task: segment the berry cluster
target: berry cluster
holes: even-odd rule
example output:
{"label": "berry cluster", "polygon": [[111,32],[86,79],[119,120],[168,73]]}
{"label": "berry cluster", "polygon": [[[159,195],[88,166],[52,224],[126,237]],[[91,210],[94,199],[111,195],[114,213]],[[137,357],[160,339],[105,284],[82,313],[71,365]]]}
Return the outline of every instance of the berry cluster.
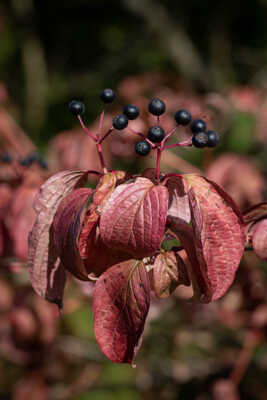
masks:
{"label": "berry cluster", "polygon": [[[18,162],[21,166],[25,167],[29,167],[34,163],[38,164],[41,168],[46,169],[48,168],[47,162],[40,156],[38,152],[33,152],[27,156],[18,160]],[[14,161],[13,160],[12,156],[6,151],[0,155],[0,161],[5,164],[10,164]]]}
{"label": "berry cluster", "polygon": [[219,136],[217,132],[213,130],[206,130],[206,123],[202,119],[196,118],[198,119],[193,120],[191,124],[190,128],[193,134],[192,143],[195,147],[199,148],[210,147],[215,147],[219,142]]}
{"label": "berry cluster", "polygon": [[[104,114],[104,109],[102,112],[99,124],[99,131],[96,137],[88,131],[83,122],[81,116],[84,112],[85,108],[84,104],[79,101],[73,101],[69,104],[69,108],[73,115],[78,117],[84,131],[96,142],[98,151],[99,152],[102,141],[115,129],[120,131],[128,128],[131,133],[138,135],[141,139],[135,145],[135,150],[138,155],[145,156],[149,154],[152,149],[157,149],[157,157],[160,158],[162,151],[176,146],[185,147],[193,146],[198,148],[211,147],[215,147],[219,142],[219,136],[217,132],[213,130],[207,130],[206,122],[199,118],[193,119],[190,112],[185,109],[181,109],[175,112],[174,118],[176,122],[176,126],[169,132],[165,132],[160,122],[160,117],[166,112],[166,105],[160,98],[153,98],[148,105],[148,112],[157,118],[156,124],[150,128],[146,134],[136,131],[129,127],[129,121],[135,120],[139,116],[140,112],[137,106],[132,104],[125,105],[121,114],[116,115],[113,119],[112,126],[104,136],[100,139],[100,132],[102,128],[102,121]],[[165,146],[165,141],[173,135],[178,127],[186,127],[188,125],[192,134],[188,140],[170,145]],[[115,98],[115,94],[112,89],[106,88],[101,91],[99,97],[104,104],[108,104],[113,102]],[[105,169],[103,158],[99,153],[101,164],[103,169]],[[159,165],[159,159],[156,164]]]}

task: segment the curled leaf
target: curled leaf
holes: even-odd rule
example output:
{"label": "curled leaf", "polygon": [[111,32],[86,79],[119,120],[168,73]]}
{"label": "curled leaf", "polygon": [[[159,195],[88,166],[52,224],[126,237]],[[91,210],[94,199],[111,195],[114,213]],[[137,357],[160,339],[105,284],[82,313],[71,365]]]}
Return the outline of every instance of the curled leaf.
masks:
{"label": "curled leaf", "polygon": [[119,171],[115,171],[109,172],[103,175],[99,181],[94,194],[93,201],[94,205],[99,207],[104,205],[105,201],[109,198],[112,192],[118,184],[124,182],[128,174],[124,171],[117,170]]}
{"label": "curled leaf", "polygon": [[170,218],[173,231],[177,233],[182,244],[186,251],[191,264],[190,278],[191,278],[196,296],[203,302],[213,301],[221,297],[231,285],[244,250],[244,246],[245,238],[243,220],[239,210],[233,201],[219,186],[203,177],[194,175],[185,175],[184,180],[187,187],[191,212],[192,227],[177,218]]}
{"label": "curled leaf", "polygon": [[134,358],[139,348],[146,318],[149,309],[150,299],[150,290],[148,274],[142,261],[135,260],[128,261],[115,265],[102,274],[95,285],[93,301],[94,323],[95,336],[100,347],[104,354],[111,360],[118,363],[133,363]]}
{"label": "curled leaf", "polygon": [[182,177],[178,175],[176,176],[172,176],[168,178],[168,174],[167,176],[168,180],[166,186],[169,192],[169,199],[168,216],[182,219],[186,222],[189,223],[191,219],[190,207],[189,206],[188,196],[184,182]]}
{"label": "curled leaf", "polygon": [[87,188],[80,188],[73,191],[61,201],[54,218],[53,225],[54,243],[62,263],[66,269],[79,279],[84,280],[88,280],[88,274],[79,253],[78,245],[78,241],[82,226],[83,218],[86,211],[86,206],[92,196],[92,190]]}
{"label": "curled leaf", "polygon": [[108,247],[120,250],[133,256],[140,259],[151,255],[159,248],[164,232],[165,227],[168,203],[168,193],[167,188],[161,185],[154,185],[148,178],[138,178],[133,182],[125,183],[118,186],[104,205],[100,219],[100,234],[103,241]]}
{"label": "curled leaf", "polygon": [[267,261],[267,219],[263,219],[256,223],[253,227],[252,242],[253,248],[257,256],[262,259]]}
{"label": "curled leaf", "polygon": [[100,214],[103,206],[112,193],[115,188],[117,183],[122,181],[126,176],[125,172],[121,171],[112,171],[112,172],[105,174],[100,180],[94,192],[92,202],[85,216],[79,239],[79,251],[86,267],[87,274],[94,274],[98,276],[110,266],[130,258],[120,251],[118,251],[107,247],[102,240],[99,233],[99,224]]}
{"label": "curled leaf", "polygon": [[243,214],[244,221],[246,225],[253,223],[260,220],[260,219],[267,218],[267,202],[261,202],[263,203],[256,204],[244,211]]}
{"label": "curled leaf", "polygon": [[83,171],[64,171],[49,178],[41,187],[38,194],[35,199],[35,210],[39,213],[32,230],[29,235],[28,256],[28,265],[31,283],[36,292],[41,296],[52,302],[61,305],[65,281],[65,270],[61,263],[54,245],[51,227],[58,207],[62,199],[70,193],[74,188],[84,184],[85,179],[87,179],[87,173]]}
{"label": "curled leaf", "polygon": [[179,284],[189,285],[190,281],[187,272],[186,267],[182,258],[176,252],[171,251],[161,253],[156,256],[155,261],[153,265],[153,289],[157,297],[162,298],[169,297]]}
{"label": "curled leaf", "polygon": [[[91,171],[71,170],[65,170],[67,171],[62,171],[50,177],[40,188],[35,198],[34,202],[33,207],[38,214],[42,211],[46,211],[51,206],[56,207],[62,199],[76,187],[81,187],[86,183],[88,175]],[[54,200],[57,199],[57,202]]]}

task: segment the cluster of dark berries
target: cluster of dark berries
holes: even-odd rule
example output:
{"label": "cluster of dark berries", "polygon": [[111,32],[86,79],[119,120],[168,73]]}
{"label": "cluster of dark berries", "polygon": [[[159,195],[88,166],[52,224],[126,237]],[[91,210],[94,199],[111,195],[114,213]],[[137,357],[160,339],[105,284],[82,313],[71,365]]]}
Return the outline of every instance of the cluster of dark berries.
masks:
{"label": "cluster of dark berries", "polygon": [[190,128],[193,134],[192,143],[195,147],[199,148],[210,147],[215,147],[219,142],[219,136],[217,132],[213,130],[206,130],[206,124],[203,120],[199,119],[196,119],[192,121]]}
{"label": "cluster of dark berries", "polygon": [[[148,132],[146,137],[150,142],[155,143],[159,143],[163,140],[165,136],[165,132],[163,128],[161,126],[157,125],[152,127],[151,127]],[[150,102],[148,106],[148,111],[153,115],[158,117],[164,113],[166,109],[166,105],[165,104],[161,99],[157,98],[153,98]],[[151,150],[151,146],[148,141],[144,140],[143,140],[136,142],[135,150],[138,155],[142,155],[144,156],[148,154]]]}
{"label": "cluster of dark berries", "polygon": [[[20,165],[24,167],[28,167],[32,165],[33,163],[37,163],[41,168],[46,169],[48,168],[47,162],[36,152],[34,152],[24,158],[19,159],[18,161]],[[7,164],[11,164],[13,161],[13,159],[11,155],[6,151],[0,155],[0,161],[3,163]]]}
{"label": "cluster of dark berries", "polygon": [[[207,130],[205,121],[198,118],[193,120],[191,114],[188,110],[182,109],[176,112],[174,117],[177,125],[186,126],[190,124],[190,128],[193,135],[192,140],[192,145],[198,148],[211,147],[215,147],[219,142],[219,136],[217,132],[213,130]],[[141,140],[136,143],[135,148],[136,153],[143,156],[147,155],[151,150],[151,143],[158,145],[161,143],[165,136],[165,131],[159,124],[159,118],[166,110],[166,105],[160,98],[153,98],[148,105],[148,112],[157,117],[158,117],[158,124],[150,128],[146,136]],[[128,104],[123,109],[122,113],[115,116],[112,124],[114,129],[121,130],[125,129],[128,126],[129,120],[135,120],[139,115],[139,110],[136,105]],[[69,108],[73,115],[80,116],[85,110],[84,104],[79,101],[73,101],[69,104]],[[109,88],[101,90],[99,97],[105,103],[112,103],[115,98],[115,94],[113,90]]]}
{"label": "cluster of dark berries", "polygon": [[201,119],[197,118],[192,121],[192,117],[190,112],[184,109],[180,109],[175,114],[175,120],[179,126],[180,125],[185,126],[191,123],[190,128],[193,135],[192,142],[193,146],[198,148],[211,147],[215,147],[219,142],[219,136],[217,132],[213,130],[207,130],[206,123]]}

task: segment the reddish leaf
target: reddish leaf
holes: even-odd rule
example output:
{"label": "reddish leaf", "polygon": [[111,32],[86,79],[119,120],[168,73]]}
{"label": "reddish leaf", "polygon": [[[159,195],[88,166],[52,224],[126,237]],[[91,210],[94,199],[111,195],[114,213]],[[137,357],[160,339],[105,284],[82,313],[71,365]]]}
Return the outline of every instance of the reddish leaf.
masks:
{"label": "reddish leaf", "polygon": [[88,175],[91,171],[71,170],[65,170],[67,171],[62,171],[50,177],[40,188],[36,196],[33,206],[36,212],[39,213],[48,209],[52,206],[52,207],[56,208],[61,200],[76,187],[81,187],[86,183]]}
{"label": "reddish leaf", "polygon": [[267,219],[263,219],[255,224],[253,227],[252,242],[253,248],[258,257],[262,259],[267,261]]}
{"label": "reddish leaf", "polygon": [[199,261],[208,280],[211,290],[212,295],[211,300],[215,300],[221,297],[226,291],[232,283],[237,269],[244,251],[245,236],[242,217],[239,210],[230,197],[220,188],[216,184],[201,177],[190,175],[185,176],[191,188],[189,196],[196,250]]}
{"label": "reddish leaf", "polygon": [[109,248],[104,244],[99,234],[99,229],[98,227],[101,210],[103,206],[115,188],[116,184],[126,178],[126,173],[122,171],[114,171],[104,175],[100,180],[94,193],[92,203],[84,218],[83,227],[79,239],[79,248],[80,254],[86,266],[87,274],[92,274],[99,275],[109,267],[122,261],[129,259],[129,256]]}
{"label": "reddish leaf", "polygon": [[187,254],[188,258],[190,262],[188,265],[189,269],[189,276],[194,288],[194,297],[198,300],[204,301],[208,302],[212,295],[209,283],[205,273],[204,275],[201,268],[201,259],[199,262],[199,256],[197,255],[194,234],[193,228],[187,224],[182,220],[174,217],[170,219],[171,224],[171,228],[177,235],[181,243]]}
{"label": "reddish leaf", "polygon": [[186,222],[189,223],[191,219],[191,216],[189,204],[188,197],[184,183],[183,178],[178,175],[177,176],[173,176],[168,179],[166,186],[169,192],[169,201],[168,216],[182,219]]}
{"label": "reddish leaf", "polygon": [[245,224],[247,225],[251,223],[253,223],[263,218],[267,218],[267,202],[264,202],[254,205],[243,212],[243,216]]}
{"label": "reddish leaf", "polygon": [[105,202],[110,196],[112,192],[118,184],[122,182],[126,179],[127,175],[126,171],[122,171],[118,170],[119,171],[114,171],[104,174],[99,181],[94,194],[93,202],[95,206],[103,206]]}
{"label": "reddish leaf", "polygon": [[132,363],[140,345],[142,335],[145,321],[149,309],[150,299],[150,290],[148,274],[144,265],[141,261],[134,260],[130,260],[123,263],[115,265],[102,274],[95,285],[93,302],[94,324],[95,335],[99,345],[104,354],[111,360],[118,363]]}
{"label": "reddish leaf", "polygon": [[242,217],[239,210],[230,197],[220,188],[214,183],[202,177],[194,175],[185,175],[184,178],[188,186],[189,202],[191,211],[192,223],[192,227],[188,226],[182,221],[176,218],[171,219],[173,229],[177,234],[188,255],[192,268],[190,272],[190,277],[194,286],[195,294],[202,302],[207,302],[215,300],[221,297],[231,285],[244,250],[245,235]]}
{"label": "reddish leaf", "polygon": [[124,252],[132,255],[136,258],[143,258],[151,255],[159,248],[164,232],[165,227],[168,203],[168,193],[167,188],[161,185],[155,185],[149,180],[145,178],[138,178],[133,182],[125,183],[120,185],[115,189],[110,197],[105,204],[100,219],[100,234],[102,239],[107,246]]}
{"label": "reddish leaf", "polygon": [[88,280],[88,274],[85,267],[78,250],[78,241],[82,226],[82,222],[86,209],[86,205],[92,196],[93,190],[86,188],[81,188],[73,191],[61,201],[55,215],[53,223],[54,243],[62,263],[66,269],[79,279],[84,280]]}
{"label": "reddish leaf", "polygon": [[177,254],[172,251],[160,253],[156,256],[155,261],[153,265],[153,289],[158,298],[162,298],[169,297],[179,284],[189,285],[190,283],[185,264],[181,257]]}
{"label": "reddish leaf", "polygon": [[87,177],[87,173],[80,171],[64,171],[51,177],[42,185],[36,198],[34,208],[39,214],[34,225],[32,230],[29,235],[28,264],[31,283],[38,294],[50,301],[61,305],[65,282],[65,270],[61,264],[56,250],[53,244],[53,240],[52,236],[51,227],[56,212],[60,202],[66,196],[76,187],[83,184]]}

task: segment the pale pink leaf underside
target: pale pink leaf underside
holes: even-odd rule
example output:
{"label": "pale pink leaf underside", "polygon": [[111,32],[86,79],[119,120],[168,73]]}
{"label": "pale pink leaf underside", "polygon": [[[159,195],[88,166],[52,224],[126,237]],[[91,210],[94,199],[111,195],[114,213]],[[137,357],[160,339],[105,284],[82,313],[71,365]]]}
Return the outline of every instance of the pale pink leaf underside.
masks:
{"label": "pale pink leaf underside", "polygon": [[58,173],[52,176],[47,180],[44,183],[40,188],[34,200],[33,207],[37,213],[44,211],[51,207],[56,207],[62,199],[76,187],[81,186],[87,181],[88,171],[74,170],[65,170]]}
{"label": "pale pink leaf underside", "polygon": [[56,250],[53,244],[51,227],[56,212],[60,202],[67,195],[76,187],[83,184],[87,177],[87,173],[83,171],[63,171],[49,178],[41,187],[35,199],[34,207],[38,215],[32,230],[29,235],[28,258],[28,264],[30,279],[34,289],[41,296],[52,302],[59,303],[62,299],[63,292],[65,281],[65,270],[61,264]]}
{"label": "pale pink leaf underside", "polygon": [[252,242],[253,248],[258,257],[264,260],[267,260],[267,219],[263,219],[256,223],[253,230]]}
{"label": "pale pink leaf underside", "polygon": [[168,189],[169,193],[169,199],[168,216],[182,219],[186,222],[189,223],[191,219],[190,207],[189,206],[188,197],[184,183],[182,177],[178,176],[171,176],[168,180],[166,185]]}
{"label": "pale pink leaf underside", "polygon": [[115,265],[102,274],[95,285],[93,300],[94,324],[95,335],[100,348],[107,357],[114,362],[121,363],[128,363],[132,364],[136,354],[140,346],[144,325],[149,308],[150,300],[150,288],[148,274],[144,265],[141,261],[134,260],[130,260],[125,262]]}

